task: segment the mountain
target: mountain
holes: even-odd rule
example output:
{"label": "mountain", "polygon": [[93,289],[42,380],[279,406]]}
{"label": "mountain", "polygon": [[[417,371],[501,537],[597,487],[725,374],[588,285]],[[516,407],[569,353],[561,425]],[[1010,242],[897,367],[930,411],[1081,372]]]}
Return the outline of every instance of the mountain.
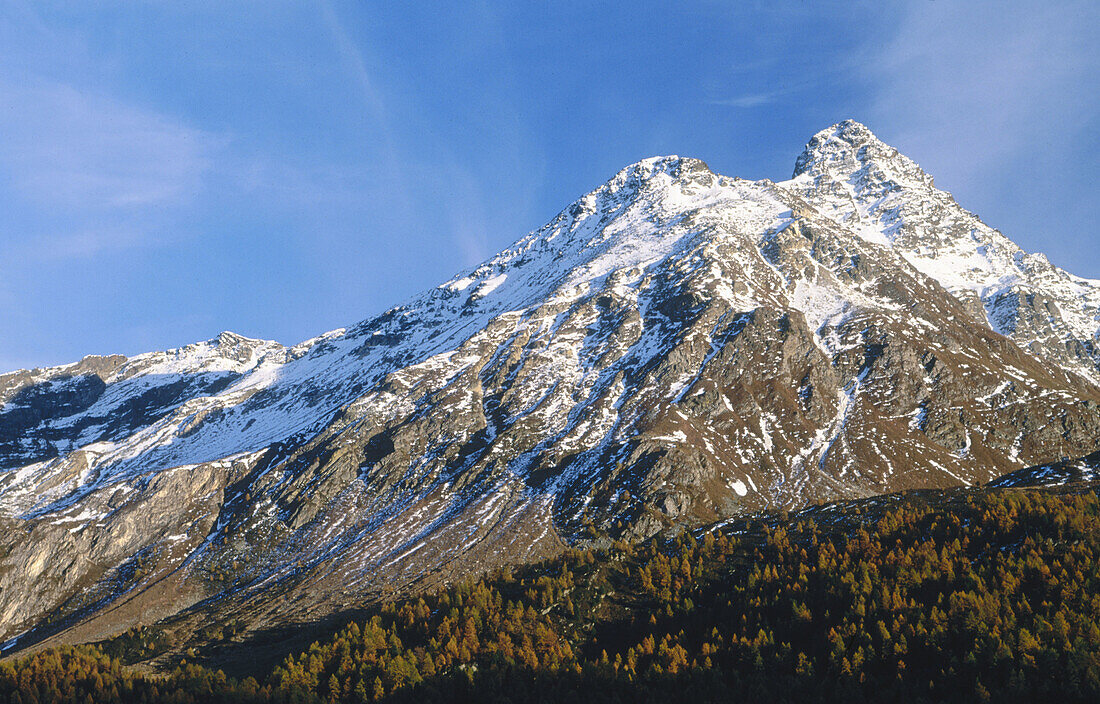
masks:
{"label": "mountain", "polygon": [[756,512],[913,489],[979,484],[1016,470],[1088,455],[1100,449],[1100,282],[1077,278],[1018,248],[934,186],[932,178],[857,122],[846,121],[816,134],[797,159],[793,179],[751,181],[718,175],[697,159],[659,156],[633,164],[492,259],[368,321],[289,347],[224,333],[214,340],[139,357],[90,357],[72,365],[0,375],[0,634],[11,647],[96,640],[161,618],[182,634],[225,623],[253,632],[304,622],[508,563],[533,561],[598,535],[637,538]]}

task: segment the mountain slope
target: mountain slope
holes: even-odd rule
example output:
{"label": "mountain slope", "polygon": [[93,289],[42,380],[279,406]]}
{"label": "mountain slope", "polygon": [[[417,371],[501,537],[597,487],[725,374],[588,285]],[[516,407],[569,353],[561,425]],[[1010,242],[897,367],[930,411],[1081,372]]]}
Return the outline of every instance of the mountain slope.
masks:
{"label": "mountain slope", "polygon": [[227,334],[206,343],[135,358],[88,358],[73,366],[0,376],[0,521],[10,528],[0,540],[0,631],[8,637],[37,626],[19,645],[41,639],[88,640],[174,614],[180,628],[195,628],[212,614],[259,628],[299,621],[497,565],[541,558],[584,536],[589,523],[629,536],[645,536],[677,523],[701,524],[766,508],[796,508],[820,500],[984,482],[1015,469],[1095,452],[1100,446],[1100,392],[1094,351],[1100,283],[1076,279],[1023,253],[932,186],[932,179],[857,123],[845,122],[816,135],[798,160],[794,179],[780,183],[723,177],[696,159],[661,156],[632,165],[496,257],[377,317],[289,348]]}
{"label": "mountain slope", "polygon": [[912,161],[880,141],[864,126],[849,120],[815,135],[797,161],[791,185],[812,200],[820,213],[871,239],[891,246],[919,271],[933,278],[971,308],[976,318],[985,318],[993,330],[1007,336],[1032,353],[1082,375],[1094,382],[1100,382],[1100,282],[1079,278],[1053,266],[1043,254],[1030,254],[957,204],[949,193],[934,188],[933,180]]}

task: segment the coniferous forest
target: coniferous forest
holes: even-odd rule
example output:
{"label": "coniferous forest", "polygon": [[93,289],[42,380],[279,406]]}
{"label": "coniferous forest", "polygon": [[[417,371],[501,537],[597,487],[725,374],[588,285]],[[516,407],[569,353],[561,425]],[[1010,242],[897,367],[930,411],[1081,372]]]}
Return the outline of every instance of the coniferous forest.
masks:
{"label": "coniferous forest", "polygon": [[59,648],[0,663],[0,701],[21,704],[64,702],[694,702],[867,702],[1100,701],[1100,502],[1090,490],[982,490],[902,495],[788,516],[777,513],[711,530],[637,544],[612,541],[609,547],[573,550],[542,564],[498,572],[439,591],[380,606],[268,670],[239,679],[227,677],[212,664],[179,660],[162,673],[133,667],[155,628],[136,629],[122,639],[93,646]]}

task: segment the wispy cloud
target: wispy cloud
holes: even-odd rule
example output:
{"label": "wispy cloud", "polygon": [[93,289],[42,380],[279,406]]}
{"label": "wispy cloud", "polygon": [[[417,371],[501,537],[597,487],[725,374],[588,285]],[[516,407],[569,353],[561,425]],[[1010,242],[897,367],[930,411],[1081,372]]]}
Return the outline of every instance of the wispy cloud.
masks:
{"label": "wispy cloud", "polygon": [[411,207],[411,198],[402,175],[402,161],[394,138],[387,106],[382,94],[376,87],[363,52],[349,34],[332,2],[325,0],[321,4],[322,18],[333,39],[335,47],[344,69],[357,87],[362,104],[366,108],[369,128],[374,130],[383,162],[395,187],[395,194],[400,200],[399,205],[407,209]]}
{"label": "wispy cloud", "polygon": [[[303,209],[319,206],[346,206],[363,198],[393,171],[388,164],[344,165],[295,159],[242,145],[238,139],[197,129],[169,116],[99,94],[65,85],[34,86],[6,92],[5,99],[17,94],[27,97],[0,119],[0,170],[26,206],[41,210],[35,230],[0,248],[6,254],[42,261],[92,257],[107,252],[139,249],[174,242],[190,234],[178,231],[179,222],[210,207],[212,192],[250,207]],[[384,194],[393,199],[393,189]]]}
{"label": "wispy cloud", "polygon": [[1023,2],[1002,4],[929,2],[913,2],[899,24],[896,35],[864,63],[863,75],[875,87],[872,108],[876,118],[892,125],[899,143],[903,142],[916,154],[930,155],[938,168],[964,179],[978,178],[990,169],[1002,167],[1020,153],[1066,149],[1097,119],[1100,102],[1096,90],[1100,54],[1095,47],[1094,29],[1100,22],[1100,6],[1090,0],[1071,2]]}
{"label": "wispy cloud", "polygon": [[[7,254],[15,244],[22,256],[38,259],[82,258],[108,251],[144,245],[160,231],[154,224],[163,219],[164,210],[188,204],[201,191],[220,144],[219,138],[158,113],[93,91],[34,77],[17,84],[0,78],[0,172],[24,210],[43,214],[37,228],[22,232],[17,242],[8,241]],[[56,234],[42,227],[46,222],[56,222]]]}
{"label": "wispy cloud", "polygon": [[[408,140],[410,126],[398,117],[422,112],[422,106],[409,104],[407,96],[387,94],[382,88],[388,84],[385,63],[371,53],[370,32],[360,12],[359,24],[347,20],[332,1],[322,0],[320,13],[339,57],[340,66],[354,89],[352,104],[361,103],[364,115],[363,126],[375,136],[377,151],[362,170],[362,192],[386,201],[396,212],[399,226],[444,228],[456,255],[466,265],[478,264],[503,243],[496,238],[504,231],[510,240],[515,234],[511,222],[530,205],[542,158],[532,152],[517,106],[529,95],[529,87],[521,85],[506,64],[496,67],[466,98],[467,112],[460,117],[469,121],[471,131],[463,145],[434,144],[426,149],[426,140]],[[455,56],[467,61],[508,50],[508,36],[497,13],[489,4],[477,3],[465,18],[470,24],[451,48]],[[489,141],[487,148],[496,158],[480,170],[469,169],[458,153],[480,140]],[[430,211],[439,220],[427,219],[423,211]],[[448,269],[440,277],[453,273]]]}
{"label": "wispy cloud", "polygon": [[778,99],[791,91],[787,90],[776,91],[761,93],[752,93],[729,98],[708,101],[713,105],[726,106],[746,109],[758,107],[773,103]]}
{"label": "wispy cloud", "polygon": [[106,223],[99,226],[77,231],[58,230],[22,239],[1,250],[6,258],[14,258],[22,263],[60,261],[70,259],[84,259],[107,253],[140,249],[165,243],[170,237],[161,235],[161,229],[149,223],[112,224]]}
{"label": "wispy cloud", "polygon": [[477,180],[468,172],[458,167],[453,167],[448,170],[448,180],[454,195],[445,204],[453,240],[457,246],[465,266],[473,266],[485,260],[490,253],[487,215],[483,197]]}
{"label": "wispy cloud", "polygon": [[[852,50],[845,56],[830,57],[829,62],[823,62],[818,58],[781,61],[773,57],[739,63],[729,68],[730,81],[738,85],[734,95],[714,98],[706,102],[712,105],[749,109],[783,102],[796,94],[810,94],[819,93],[823,85],[833,82],[849,80],[854,71],[864,62],[863,51]],[[720,95],[722,91],[712,89],[710,93]]]}
{"label": "wispy cloud", "polygon": [[185,201],[200,189],[217,141],[213,136],[148,110],[71,86],[39,80],[21,85],[0,82],[0,157],[11,182],[23,196],[34,203],[78,209],[110,210],[169,205]]}
{"label": "wispy cloud", "polygon": [[169,212],[190,205],[204,189],[208,175],[220,157],[226,140],[148,105],[144,105],[111,88],[101,61],[93,61],[82,36],[43,22],[35,5],[16,2],[0,10],[0,183],[8,214],[0,228],[0,253],[38,261],[89,258],[108,251],[153,245],[162,238]]}

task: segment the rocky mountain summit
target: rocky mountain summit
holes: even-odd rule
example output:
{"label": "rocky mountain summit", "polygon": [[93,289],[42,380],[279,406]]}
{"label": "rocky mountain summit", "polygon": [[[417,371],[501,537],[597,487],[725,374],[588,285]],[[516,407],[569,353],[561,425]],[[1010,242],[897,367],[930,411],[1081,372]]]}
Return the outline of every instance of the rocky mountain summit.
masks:
{"label": "rocky mountain summit", "polygon": [[0,375],[0,635],[10,647],[93,640],[160,619],[189,634],[214,622],[253,631],[298,623],[493,566],[536,559],[597,534],[638,537],[758,511],[912,489],[982,483],[1024,468],[1055,464],[1100,451],[1100,282],[1078,278],[1021,249],[960,206],[914,163],[849,120],[817,133],[797,160],[793,179],[751,181],[715,174],[699,159],[660,156],[633,164],[489,261],[376,317],[290,347],[224,333],[211,341],[136,357],[90,357],[72,365]]}

